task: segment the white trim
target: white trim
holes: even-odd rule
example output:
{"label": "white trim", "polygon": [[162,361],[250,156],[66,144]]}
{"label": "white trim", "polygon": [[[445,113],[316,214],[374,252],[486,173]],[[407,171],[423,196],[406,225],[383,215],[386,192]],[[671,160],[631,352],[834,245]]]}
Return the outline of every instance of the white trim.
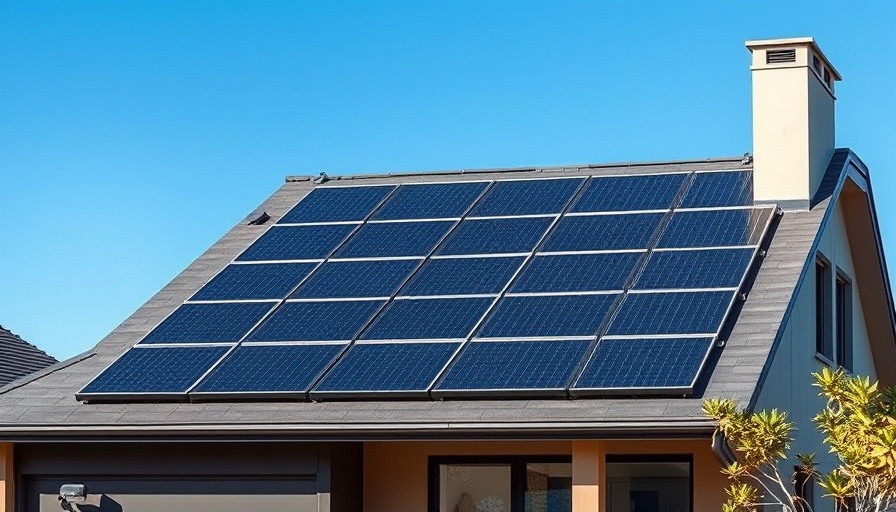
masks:
{"label": "white trim", "polygon": [[518,253],[500,253],[478,254],[459,254],[437,255],[431,256],[427,259],[432,260],[455,259],[473,259],[496,258],[510,258],[525,257],[529,256],[530,252],[520,252]]}
{"label": "white trim", "polygon": [[338,258],[330,258],[325,261],[324,264],[329,263],[339,263],[362,262],[377,262],[400,261],[423,260],[427,258],[424,256],[389,256],[385,257],[360,257]]}
{"label": "white trim", "polygon": [[390,297],[388,296],[379,296],[375,297],[312,297],[290,298],[283,301],[285,304],[298,303],[313,303],[336,302],[363,302],[388,301]]}
{"label": "white trim", "polygon": [[268,347],[291,346],[298,346],[311,345],[315,346],[322,345],[329,345],[344,346],[348,344],[348,342],[340,340],[321,340],[317,341],[249,341],[241,342],[237,348],[242,347]]}
{"label": "white trim", "polygon": [[582,256],[593,255],[616,254],[639,253],[645,253],[649,250],[646,248],[642,248],[638,249],[629,249],[607,250],[596,250],[574,251],[551,251],[539,252],[535,254],[535,257],[545,257],[568,256]]}
{"label": "white trim", "polygon": [[166,342],[141,344],[139,343],[131,347],[128,351],[136,349],[172,348],[182,348],[205,347],[231,347],[235,346],[239,343],[235,341],[233,342]]}
{"label": "white trim", "polygon": [[561,215],[558,213],[551,213],[549,214],[533,214],[511,215],[476,216],[469,216],[464,218],[465,221],[475,221],[498,220],[523,219],[555,218]]}
{"label": "white trim", "polygon": [[672,208],[667,208],[663,209],[633,210],[607,211],[594,211],[572,212],[565,213],[562,217],[587,217],[608,216],[631,215],[660,214],[665,214],[672,210]]}
{"label": "white trim", "polygon": [[462,345],[466,338],[425,338],[421,339],[405,338],[397,338],[395,339],[359,339],[354,342],[353,345],[381,345],[388,344],[397,345],[420,344],[425,344],[457,343]]}
{"label": "white trim", "polygon": [[689,334],[657,334],[625,335],[606,335],[601,337],[599,341],[608,340],[608,341],[617,340],[649,340],[672,339],[703,339],[712,340],[716,337],[715,333],[691,333]]}
{"label": "white trim", "polygon": [[[332,221],[310,222],[277,223],[273,225],[277,227],[299,227],[318,226],[341,225],[359,225],[364,223],[363,219],[353,221]],[[301,201],[295,205],[297,206],[302,202]]]}
{"label": "white trim", "polygon": [[[274,264],[286,264],[284,263],[293,264],[318,263],[322,263],[327,259],[323,258],[318,258],[316,259],[306,259],[284,260],[236,260],[232,261],[227,265],[251,265]],[[212,279],[218,275],[216,274]]]}
{"label": "white trim", "polygon": [[532,297],[550,297],[573,296],[585,296],[608,295],[619,295],[623,294],[624,290],[597,290],[575,291],[547,292],[509,292],[504,294],[503,298]]}
{"label": "white trim", "polygon": [[447,299],[445,300],[463,299],[497,298],[500,295],[497,293],[490,294],[460,294],[438,295],[409,295],[395,296],[393,301],[433,300]]}
{"label": "white trim", "polygon": [[735,292],[739,289],[736,287],[722,287],[718,288],[677,288],[655,289],[628,289],[628,295],[662,294],[675,293],[698,293],[721,292]]}
{"label": "white trim", "polygon": [[556,341],[566,341],[591,342],[595,340],[596,335],[580,336],[574,336],[565,335],[561,336],[539,336],[517,337],[476,337],[471,339],[469,343],[486,343],[509,342],[518,342],[522,343],[533,342]]}
{"label": "white trim", "polygon": [[384,224],[420,223],[443,222],[457,222],[461,220],[461,217],[430,218],[409,218],[393,219],[369,220],[364,222],[365,225]]}
{"label": "white trim", "polygon": [[717,250],[717,251],[740,250],[751,250],[756,248],[760,244],[755,244],[753,245],[744,245],[722,246],[691,247],[672,247],[656,248],[651,252],[678,252],[701,251]]}
{"label": "white trim", "polygon": [[187,305],[192,304],[197,305],[228,304],[251,303],[278,303],[282,301],[282,298],[275,298],[271,299],[221,299],[199,300],[185,300],[182,305]]}

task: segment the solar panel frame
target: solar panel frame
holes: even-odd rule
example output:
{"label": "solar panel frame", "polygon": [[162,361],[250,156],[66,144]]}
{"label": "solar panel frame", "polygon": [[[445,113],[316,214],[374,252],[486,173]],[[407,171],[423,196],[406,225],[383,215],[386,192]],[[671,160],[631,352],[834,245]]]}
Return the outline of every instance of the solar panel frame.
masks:
{"label": "solar panel frame", "polygon": [[[367,222],[348,238],[331,256],[336,259],[375,259],[395,257],[424,257],[432,253],[456,227],[458,220],[416,220],[391,222]],[[416,232],[412,232],[415,238],[410,238],[407,232],[402,232],[401,228],[412,225],[418,228]],[[402,241],[407,243],[413,242],[412,246],[403,247],[396,243]]]}
{"label": "solar panel frame", "polygon": [[[241,264],[233,262],[223,268],[186,301],[188,302],[209,301],[233,301],[282,299],[288,296],[293,290],[307,279],[316,269],[320,263],[314,262],[281,262],[273,263],[267,262],[261,263]],[[272,270],[273,276],[256,276],[256,293],[244,293],[240,295],[225,296],[222,290],[215,290],[215,288],[227,288],[227,280],[245,280],[246,278],[237,274],[244,273],[261,272],[266,268]],[[282,273],[293,272],[299,277],[287,280],[288,286],[284,285],[271,291],[258,291],[258,288],[275,288],[276,284],[269,281]],[[280,275],[282,280],[288,277]]]}
{"label": "solar panel frame", "polygon": [[[273,399],[298,400],[309,400],[308,393],[332,365],[340,359],[348,347],[348,343],[336,342],[300,342],[296,343],[264,342],[244,342],[230,351],[192,385],[188,392],[188,396],[197,400],[248,400],[252,399],[267,400]],[[321,359],[319,366],[303,376],[305,385],[292,389],[268,390],[256,389],[208,389],[214,379],[227,377],[219,377],[217,373],[227,371],[227,366],[240,356],[239,351],[277,351],[286,352],[304,350],[328,350],[332,351],[327,359]],[[274,374],[273,378],[294,378],[295,374],[290,372],[283,376]],[[292,354],[297,358],[302,354]]]}
{"label": "solar panel frame", "polygon": [[[537,215],[559,215],[586,181],[588,177],[552,177],[546,178],[503,180],[496,180],[494,184],[480,199],[466,217],[471,218],[510,217],[521,217]],[[551,205],[533,208],[531,203],[519,200],[521,192],[525,195],[524,187],[542,187],[546,184],[561,183],[571,189],[567,192],[561,190],[551,201]],[[512,204],[508,207],[499,203],[508,201]],[[545,195],[534,192],[540,199]]]}
{"label": "solar panel frame", "polygon": [[[574,216],[564,215],[549,231],[548,235],[540,245],[539,253],[571,253],[623,251],[648,249],[657,232],[662,227],[667,212],[595,214]],[[600,229],[604,233],[609,232],[613,237],[583,238],[582,233],[592,233]]]}
{"label": "solar panel frame", "polygon": [[[137,345],[205,344],[237,343],[251,332],[275,310],[280,301],[276,300],[267,300],[265,301],[238,301],[216,302],[185,302],[172,311],[141,338]],[[214,308],[221,309],[228,309],[251,308],[258,311],[253,321],[248,321],[238,328],[234,325],[232,334],[220,332],[216,335],[208,337],[201,336],[197,333],[177,338],[157,333],[174,328],[169,326],[182,320],[177,318],[178,315],[191,316],[184,311],[191,311],[210,310]],[[215,318],[202,320],[202,315],[197,313],[202,321],[213,322]],[[228,317],[236,316],[231,312]]]}
{"label": "solar panel frame", "polygon": [[[290,299],[261,322],[243,340],[253,342],[308,342],[312,341],[331,342],[349,342],[358,336],[384,308],[387,303],[386,298],[375,298],[371,299],[323,299]],[[290,332],[289,328],[295,325],[296,317],[316,319],[324,318],[325,322],[319,322],[309,328],[309,333],[317,334],[313,336],[302,334],[297,330]],[[339,325],[326,322],[331,318],[352,321],[347,325]],[[344,313],[355,315],[350,316]]]}
{"label": "solar panel frame", "polygon": [[[80,401],[128,401],[136,397],[141,401],[187,401],[187,391],[195,380],[224,357],[232,347],[220,344],[206,344],[189,346],[134,346],[121,354],[79,390],[75,394],[76,399]],[[171,367],[184,372],[189,369],[188,364],[189,360],[183,357],[187,352],[197,353],[201,351],[208,354],[207,361],[200,361],[190,374],[182,377],[182,384],[175,389],[160,389],[145,391],[112,391],[106,390],[90,391],[90,389],[103,379],[116,371],[116,365],[128,364],[127,359],[133,357],[161,357],[166,354],[178,354],[176,358],[178,364]],[[154,365],[146,365],[143,372],[139,372],[129,379],[145,384],[147,378],[159,378],[158,368]]]}
{"label": "solar panel frame", "polygon": [[[359,222],[364,220],[372,214],[383,202],[387,200],[398,187],[397,185],[348,185],[331,185],[315,187],[278,220],[276,225],[345,222]],[[339,202],[336,209],[337,216],[328,211],[324,216],[310,217],[300,217],[309,207],[314,208],[322,195],[335,195],[335,198],[324,198],[322,201]],[[356,198],[338,197],[340,194],[344,196],[355,192],[368,193],[366,198]],[[348,214],[353,207],[356,213]],[[345,203],[349,203],[347,209]]]}
{"label": "solar panel frame", "polygon": [[[491,187],[493,180],[476,180],[470,181],[434,182],[420,183],[402,183],[394,193],[373,212],[369,218],[370,221],[387,221],[433,219],[459,219],[465,215]],[[413,197],[414,194],[422,195],[427,187],[434,189],[443,189],[442,193],[436,194],[435,198],[444,203],[423,214],[417,216],[402,212],[402,208],[411,210],[415,207],[412,203],[418,199]],[[452,197],[444,191],[449,189],[464,190],[462,194],[463,198]],[[411,196],[412,205],[408,206],[400,206],[401,201],[407,201],[407,196]],[[446,207],[451,211],[431,211]],[[390,211],[398,209],[398,213]],[[459,201],[466,201],[466,203],[459,203]]]}
{"label": "solar panel frame", "polygon": [[[568,210],[572,214],[591,212],[604,212],[665,211],[673,207],[673,203],[681,192],[682,188],[688,184],[692,173],[688,172],[671,172],[667,173],[638,174],[634,175],[601,175],[591,176],[582,192]],[[665,182],[667,192],[661,199],[650,200],[643,194],[637,192],[647,188],[653,190],[657,187],[645,187],[643,183],[650,182]],[[623,184],[622,190],[610,190],[608,194],[602,187],[612,187],[617,183]],[[606,203],[602,205],[594,205],[594,201]],[[625,184],[626,181],[631,182],[642,182]]]}
{"label": "solar panel frame", "polygon": [[[735,206],[747,206],[752,204],[753,189],[752,170],[720,170],[718,171],[710,171],[696,172],[694,179],[681,202],[680,208],[684,209],[691,208],[707,208]],[[723,183],[727,178],[733,178],[734,183]]]}
{"label": "solar panel frame", "polygon": [[[474,340],[504,340],[579,339],[591,339],[598,335],[602,327],[611,319],[611,315],[622,293],[614,292],[584,293],[579,292],[558,294],[504,294],[490,310],[474,334]],[[574,309],[568,306],[577,302],[585,302],[590,312],[596,311],[601,315],[590,319],[569,317]],[[515,320],[523,313],[527,314],[524,322],[529,324],[526,333],[513,332],[521,326]],[[532,315],[532,305],[540,302],[548,307],[537,316]],[[548,332],[550,325],[568,330],[565,332]],[[558,317],[556,313],[567,314],[567,317]],[[538,329],[536,334],[531,333]]]}
{"label": "solar panel frame", "polygon": [[[449,367],[444,370],[430,392],[431,396],[436,399],[448,398],[481,397],[502,397],[563,398],[567,397],[567,389],[572,381],[577,375],[583,357],[588,354],[592,340],[559,340],[493,341],[475,340],[465,344]],[[536,368],[526,368],[527,371],[538,373],[544,381],[544,374],[550,371],[549,365],[565,362],[556,360],[563,355],[572,356],[563,367],[555,368],[554,377],[559,379],[554,386],[541,383],[532,386],[506,385],[515,378],[511,375],[497,375],[502,371],[501,367],[509,363],[515,365],[513,374],[524,359],[530,363],[535,362]],[[476,375],[457,375],[468,369],[464,365],[475,364],[476,357],[487,357],[503,350],[507,352],[516,352],[522,349],[522,353],[505,354],[505,360],[487,362],[480,372],[486,372],[492,378],[497,378],[505,382],[504,387],[494,386],[460,387],[451,381],[476,379]],[[529,355],[531,350],[537,351],[534,358]],[[549,353],[550,349],[559,349],[559,352]],[[539,355],[543,355],[543,359],[537,360]]]}
{"label": "solar panel frame", "polygon": [[[463,343],[459,341],[405,340],[400,342],[360,341],[353,344],[313,387],[309,394],[309,399],[317,401],[325,401],[329,399],[359,399],[374,396],[390,399],[405,398],[429,398],[429,391],[449,363],[453,360]],[[431,354],[437,360],[429,361],[436,364],[427,367],[429,378],[419,378],[419,385],[399,388],[395,386],[391,389],[365,387],[335,386],[336,380],[345,377],[340,373],[349,371],[339,366],[344,364],[351,369],[350,365],[366,364],[366,368],[386,369],[392,373],[408,367],[409,362],[407,357],[399,361],[392,361],[392,366],[386,367],[370,364],[369,358],[356,363],[351,357],[362,357],[359,353],[374,351],[423,349],[424,347],[435,354]],[[421,361],[426,362],[426,354],[412,358],[415,369],[419,368]]]}
{"label": "solar panel frame", "polygon": [[[755,246],[761,244],[775,215],[775,209],[771,207],[732,207],[723,208],[678,209],[673,214],[657,243],[655,248],[713,248]],[[706,225],[718,226],[723,223],[734,225],[728,232],[702,229]],[[749,233],[745,230],[737,231],[735,226],[742,220],[749,222]],[[749,219],[738,219],[737,216],[745,217],[749,215]]]}
{"label": "solar panel frame", "polygon": [[[344,223],[313,224],[291,225],[272,225],[235,258],[234,262],[256,262],[267,261],[271,262],[292,261],[319,261],[325,259],[343,246],[355,233],[362,223]],[[312,231],[332,231],[321,237],[326,240],[314,241],[316,245],[308,249],[294,240],[295,236],[288,236],[287,232]],[[276,245],[275,247],[264,250],[265,242]],[[278,244],[286,247],[277,247]]]}
{"label": "solar panel frame", "polygon": [[[572,398],[595,396],[618,395],[663,395],[668,396],[691,395],[702,376],[708,362],[713,353],[717,349],[712,336],[679,336],[675,337],[647,338],[601,339],[576,377],[572,386],[567,390]],[[603,364],[607,360],[596,362],[603,347],[610,351],[614,349],[603,344],[611,344],[620,347],[637,344],[654,349],[649,344],[656,343],[661,345],[680,344],[684,342],[693,342],[693,347],[698,350],[702,346],[703,350],[696,353],[698,357],[696,366],[691,360],[691,370],[693,377],[688,382],[677,385],[667,386],[656,385],[598,386],[583,385],[587,375],[594,368],[593,364]],[[643,372],[644,367],[637,369],[631,369],[625,377],[632,381],[642,376],[638,372]],[[673,351],[667,346],[659,346],[655,350],[662,350],[662,357],[667,358]],[[630,369],[630,364],[625,366]]]}

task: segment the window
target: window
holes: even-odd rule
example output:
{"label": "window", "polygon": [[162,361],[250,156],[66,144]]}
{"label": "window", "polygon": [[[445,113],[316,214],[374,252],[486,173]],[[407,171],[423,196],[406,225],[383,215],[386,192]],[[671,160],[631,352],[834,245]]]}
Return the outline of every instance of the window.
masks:
{"label": "window", "polygon": [[488,457],[430,457],[430,512],[474,512],[483,511],[506,512],[571,512],[572,467],[570,457],[566,456]]}
{"label": "window", "polygon": [[838,272],[836,282],[836,311],[837,315],[836,322],[836,363],[847,370],[852,371],[852,288],[850,280],[842,272]]}
{"label": "window", "polygon": [[816,352],[830,362],[834,362],[834,350],[832,332],[833,319],[832,314],[831,271],[831,267],[829,263],[819,256],[816,260],[815,271],[815,310],[816,332]]}
{"label": "window", "polygon": [[606,465],[607,485],[606,503],[608,511],[641,512],[690,512],[692,508],[692,459],[689,455],[664,457],[654,456],[608,456]]}

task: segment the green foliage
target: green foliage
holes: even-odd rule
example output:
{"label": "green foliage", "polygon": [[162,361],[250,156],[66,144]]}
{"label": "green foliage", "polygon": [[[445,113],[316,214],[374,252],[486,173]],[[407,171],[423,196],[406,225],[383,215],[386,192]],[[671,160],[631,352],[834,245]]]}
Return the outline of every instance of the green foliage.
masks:
{"label": "green foliage", "polygon": [[[796,455],[798,475],[818,477],[819,484],[840,509],[881,512],[896,508],[896,389],[879,390],[877,383],[866,377],[852,376],[841,369],[831,370],[826,368],[812,376],[826,402],[824,409],[813,418],[829,450],[837,459],[836,467],[824,475],[818,473],[813,455]],[[787,460],[793,439],[794,425],[788,419],[786,413],[777,410],[754,412],[741,411],[732,400],[710,399],[703,403],[703,411],[718,422],[718,431],[723,434],[736,453],[737,461],[721,471],[729,478],[728,500],[723,507],[723,512],[752,512],[758,509],[760,503],[776,503],[791,510],[810,511],[812,506],[800,499],[800,489],[793,488],[806,478],[784,478],[779,471]]]}

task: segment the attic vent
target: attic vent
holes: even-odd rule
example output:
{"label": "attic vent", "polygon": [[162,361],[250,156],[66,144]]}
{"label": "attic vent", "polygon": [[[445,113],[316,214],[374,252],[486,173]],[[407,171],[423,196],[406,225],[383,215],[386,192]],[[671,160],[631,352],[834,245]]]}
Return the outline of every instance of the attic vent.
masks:
{"label": "attic vent", "polygon": [[781,63],[796,62],[796,53],[795,49],[781,49],[779,50],[767,50],[766,55],[767,63]]}

